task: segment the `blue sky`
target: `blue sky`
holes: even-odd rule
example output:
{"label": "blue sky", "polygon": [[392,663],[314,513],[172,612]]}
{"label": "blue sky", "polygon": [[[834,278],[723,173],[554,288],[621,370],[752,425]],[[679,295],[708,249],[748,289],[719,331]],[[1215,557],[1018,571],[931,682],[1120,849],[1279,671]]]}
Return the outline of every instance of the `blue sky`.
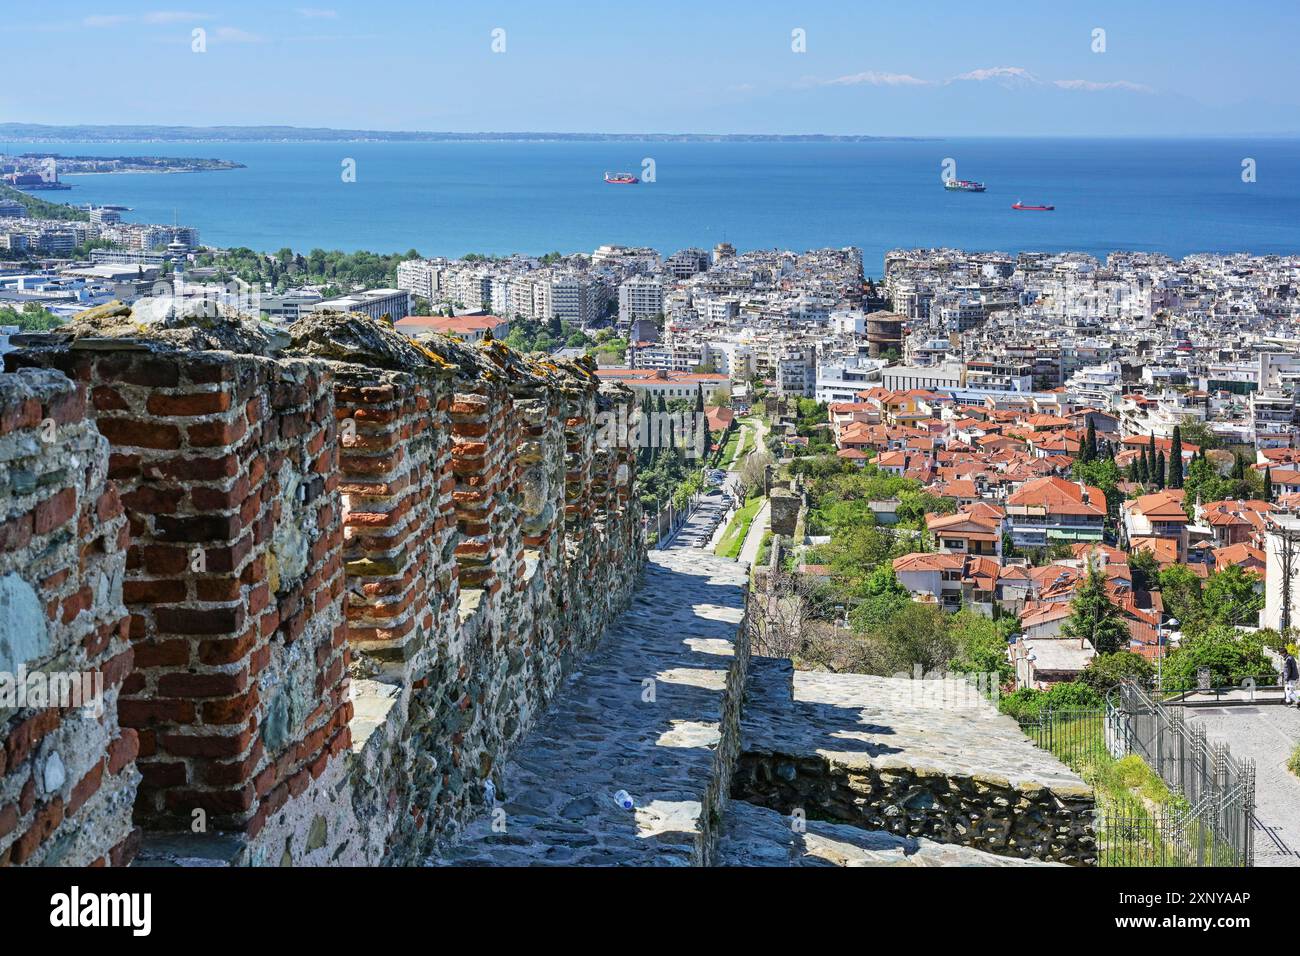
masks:
{"label": "blue sky", "polygon": [[[961,4],[906,2],[745,2],[653,0],[618,3],[367,0],[363,2],[244,0],[190,3],[71,2],[12,4],[4,15],[6,78],[0,85],[0,121],[64,123],[277,124],[384,129],[527,131],[837,133],[880,135],[1084,135],[1300,133],[1300,72],[1294,46],[1300,31],[1300,3],[1277,0],[1236,5],[1198,0],[1051,2],[971,0]],[[192,30],[205,30],[207,52],[192,53]],[[806,31],[806,53],[791,50],[795,29]],[[492,30],[504,29],[505,51],[492,52]],[[1094,52],[1096,29],[1105,30],[1105,52]]]}

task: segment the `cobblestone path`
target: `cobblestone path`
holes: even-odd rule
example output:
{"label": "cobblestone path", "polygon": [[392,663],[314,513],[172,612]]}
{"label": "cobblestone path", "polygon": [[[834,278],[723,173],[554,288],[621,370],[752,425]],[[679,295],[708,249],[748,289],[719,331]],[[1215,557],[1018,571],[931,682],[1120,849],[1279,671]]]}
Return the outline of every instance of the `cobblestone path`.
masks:
{"label": "cobblestone path", "polygon": [[[445,865],[698,865],[703,859],[702,814],[717,784],[712,780],[715,752],[719,739],[724,686],[743,609],[747,568],[696,549],[650,551],[644,582],[629,610],[564,684],[547,713],[502,771],[497,813],[473,821],[461,842],[434,861]],[[631,795],[636,808],[625,811],[614,799],[620,789]]]}

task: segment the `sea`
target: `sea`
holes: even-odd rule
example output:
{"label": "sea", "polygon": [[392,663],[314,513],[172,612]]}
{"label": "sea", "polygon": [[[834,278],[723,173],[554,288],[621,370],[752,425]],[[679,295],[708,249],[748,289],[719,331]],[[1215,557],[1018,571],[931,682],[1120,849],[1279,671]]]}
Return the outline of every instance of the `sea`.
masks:
{"label": "sea", "polygon": [[[127,220],[196,226],[204,244],[272,251],[287,247],[304,253],[314,248],[446,256],[589,252],[604,243],[651,246],[664,252],[727,241],[738,249],[860,247],[867,274],[880,275],[885,252],[896,247],[948,247],[1009,252],[1078,250],[1102,257],[1115,250],[1162,252],[1177,257],[1197,252],[1300,253],[1300,139],[957,139],[847,142],[588,142],[0,143],[0,152],[51,151],[71,155],[148,155],[212,157],[242,162],[243,169],[181,174],[66,175],[72,190],[39,194],[52,201],[128,205]],[[941,187],[944,172],[987,184],[985,193],[947,192]],[[604,172],[632,172],[646,180],[637,185],[606,185]],[[1015,202],[1055,205],[1054,212],[1014,211]]]}

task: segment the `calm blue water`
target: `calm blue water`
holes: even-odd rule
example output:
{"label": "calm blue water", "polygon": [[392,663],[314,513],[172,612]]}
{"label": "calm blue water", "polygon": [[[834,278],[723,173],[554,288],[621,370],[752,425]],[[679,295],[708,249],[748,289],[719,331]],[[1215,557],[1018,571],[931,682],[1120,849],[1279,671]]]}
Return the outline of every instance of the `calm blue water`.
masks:
{"label": "calm blue water", "polygon": [[[879,273],[884,251],[899,246],[947,246],[1008,251],[1077,249],[1101,255],[1116,249],[1160,251],[1179,256],[1198,251],[1300,252],[1300,140],[950,140],[848,144],[487,143],[225,144],[0,144],[7,149],[38,148],[73,154],[144,154],[212,156],[245,162],[247,169],[196,174],[67,177],[74,191],[43,194],[52,200],[128,204],[132,221],[179,222],[199,227],[204,243],[264,250],[330,248],[384,252],[417,249],[426,256],[590,251],[601,243],[645,244],[667,251],[728,240],[739,248],[860,246],[868,273]],[[944,158],[956,158],[958,176],[988,182],[985,194],[945,193],[939,182]],[[656,160],[657,183],[612,187],[601,182],[604,170],[640,171],[644,156]],[[1015,200],[1056,205],[1055,213],[1013,212]],[[1257,183],[1241,182],[1242,157],[1257,160]],[[342,159],[356,159],[357,182],[345,184],[340,177]]]}

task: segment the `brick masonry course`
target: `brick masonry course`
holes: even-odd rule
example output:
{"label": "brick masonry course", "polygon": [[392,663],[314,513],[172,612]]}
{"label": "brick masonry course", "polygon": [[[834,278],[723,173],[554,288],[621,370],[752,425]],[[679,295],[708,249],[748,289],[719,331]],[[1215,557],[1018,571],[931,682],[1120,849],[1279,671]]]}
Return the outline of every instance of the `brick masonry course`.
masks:
{"label": "brick masonry course", "polygon": [[[31,555],[85,506],[105,513],[79,523],[112,556],[107,586],[72,575],[51,583],[61,600],[37,595],[51,621],[100,622],[99,656],[120,655],[106,734],[80,744],[79,762],[104,762],[121,781],[113,840],[81,838],[103,858],[143,827],[142,862],[247,864],[402,863],[422,859],[480,806],[498,764],[540,716],[563,676],[628,603],[644,561],[632,450],[596,443],[599,415],[633,408],[625,388],[600,384],[589,364],[537,362],[492,342],[474,348],[441,336],[416,346],[388,326],[355,316],[312,316],[284,335],[236,318],[154,327],[133,325],[128,308],[115,306],[84,314],[58,334],[26,336],[25,348],[6,357],[8,383],[46,382],[79,401],[72,413],[87,448],[82,462],[105,488],[105,501],[44,477],[49,495],[28,494],[26,477],[0,492],[7,511],[0,544],[27,588]],[[53,844],[74,796],[83,815],[87,790],[31,797],[35,741],[53,733],[40,712],[35,723],[9,720],[0,811],[0,851],[8,862],[38,861],[29,847]],[[6,435],[36,429],[51,409],[12,386],[1,409]],[[63,851],[69,862],[89,862],[88,852]]]}

